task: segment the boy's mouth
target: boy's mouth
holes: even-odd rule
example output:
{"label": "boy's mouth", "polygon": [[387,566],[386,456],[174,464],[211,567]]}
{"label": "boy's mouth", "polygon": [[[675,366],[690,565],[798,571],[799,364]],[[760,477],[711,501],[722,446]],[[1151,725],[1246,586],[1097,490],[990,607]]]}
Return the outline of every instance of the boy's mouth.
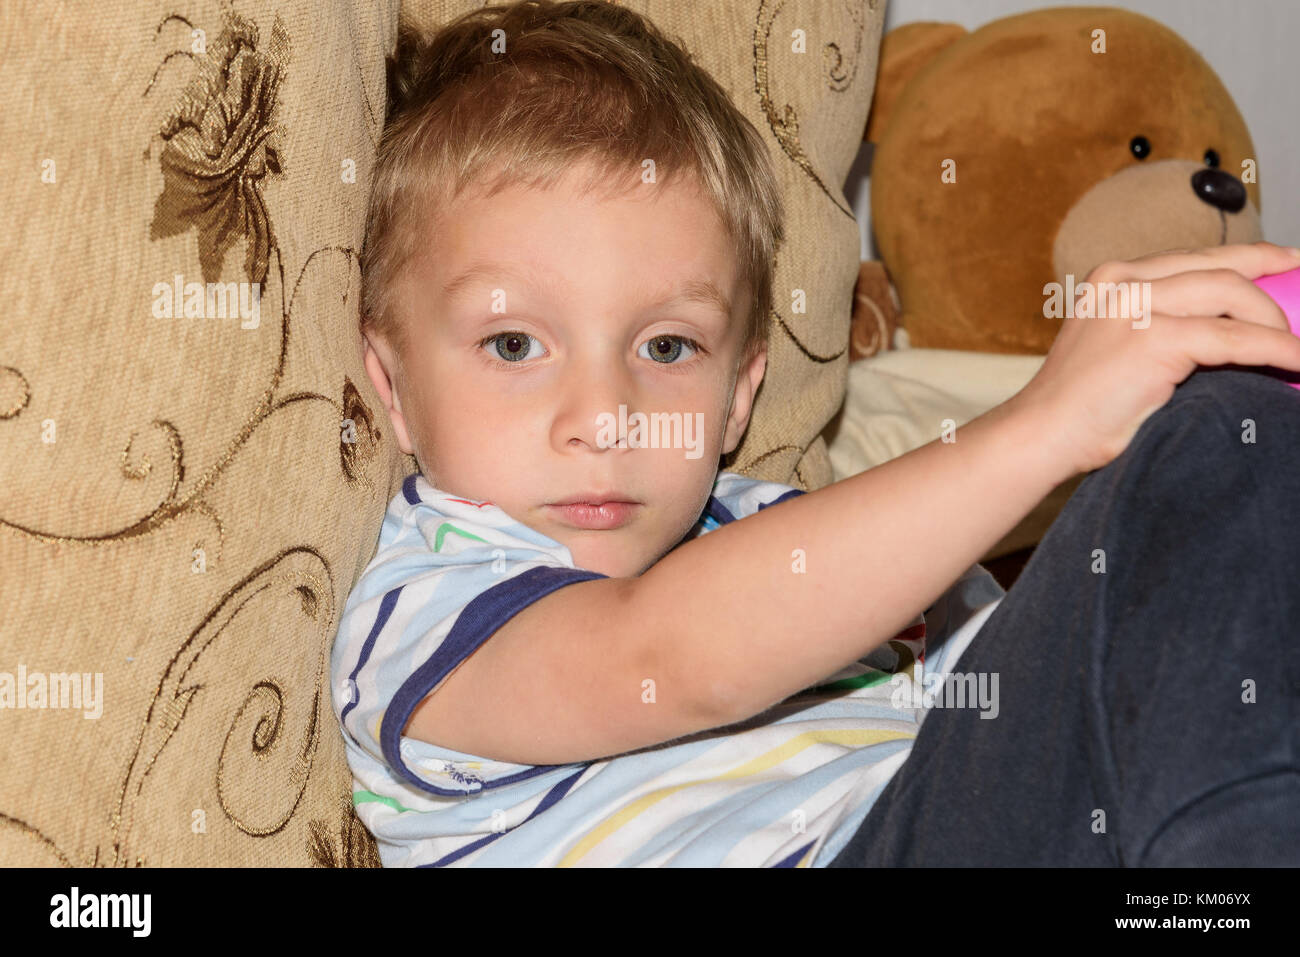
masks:
{"label": "boy's mouth", "polygon": [[617,528],[627,523],[641,506],[638,502],[623,501],[612,498],[601,500],[599,496],[589,496],[596,501],[584,501],[582,495],[563,502],[549,504],[545,506],[552,515],[577,528],[592,530],[605,530]]}

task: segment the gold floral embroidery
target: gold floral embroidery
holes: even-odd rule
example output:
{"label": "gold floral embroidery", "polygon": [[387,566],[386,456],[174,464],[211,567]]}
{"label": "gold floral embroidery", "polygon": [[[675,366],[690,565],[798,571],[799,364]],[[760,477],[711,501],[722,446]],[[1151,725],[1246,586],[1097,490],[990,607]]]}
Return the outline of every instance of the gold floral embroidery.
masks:
{"label": "gold floral embroidery", "polygon": [[30,400],[31,393],[29,384],[20,370],[9,366],[2,366],[0,370],[0,419],[12,418],[24,409]]}
{"label": "gold floral embroidery", "polygon": [[260,191],[265,175],[283,173],[277,141],[279,129],[269,125],[289,54],[289,36],[278,14],[274,21],[269,53],[259,53],[257,26],[228,9],[220,34],[198,61],[197,70],[160,132],[165,144],[160,160],[165,186],[156,202],[150,235],[154,240],[196,230],[204,282],[216,281],[221,273],[226,252],[240,237],[248,240],[244,268],[250,282],[264,283],[269,269],[269,251],[274,242],[270,220]]}
{"label": "gold floral embroidery", "polygon": [[369,489],[372,485],[365,472],[365,468],[376,453],[381,436],[380,430],[375,426],[372,414],[364,403],[360,393],[349,377],[345,376],[342,402],[344,427],[340,431],[340,462],[343,473],[350,482],[359,482]]}
{"label": "gold floral embroidery", "polygon": [[[831,190],[814,167],[801,142],[798,111],[793,104],[787,102],[779,110],[774,99],[768,56],[770,38],[776,18],[784,6],[783,0],[762,0],[758,11],[753,43],[755,88],[763,115],[782,150],[840,211],[852,219],[854,213],[844,203],[841,190]],[[828,71],[828,87],[835,92],[844,92],[850,88],[853,74],[843,75],[839,44],[830,43],[823,50],[823,60]],[[865,24],[860,17],[850,14],[859,31],[858,46],[861,42],[861,31]]]}
{"label": "gold floral embroidery", "polygon": [[356,813],[351,800],[345,797],[336,841],[327,821],[313,820],[310,825],[309,853],[316,867],[381,868],[382,864],[374,838],[366,829]]}
{"label": "gold floral embroidery", "polygon": [[[248,836],[263,837],[282,832],[302,805],[322,733],[329,733],[328,651],[337,622],[336,584],[326,557],[313,547],[288,547],[243,577],[210,607],[173,654],[140,721],[135,747],[121,780],[117,806],[108,821],[109,835],[77,853],[69,852],[36,824],[0,811],[0,830],[20,835],[47,859],[65,866],[142,866],[148,862],[131,846],[139,843],[137,814],[159,759],[199,744],[213,747],[218,803],[228,821]],[[336,256],[355,282],[359,257],[352,247],[331,245],[311,251],[287,286],[280,252],[260,190],[265,176],[283,171],[271,118],[288,56],[288,33],[277,16],[268,53],[259,53],[257,27],[228,10],[220,37],[200,56],[185,50],[167,54],[153,78],[174,58],[189,57],[199,67],[161,131],[164,187],[155,205],[152,238],[157,239],[196,229],[204,280],[219,278],[226,250],[243,235],[249,246],[243,268],[253,282],[270,280],[279,304],[275,369],[231,445],[182,493],[187,474],[181,431],[163,418],[150,423],[165,450],[163,463],[170,466],[163,502],[119,528],[88,535],[56,534],[3,518],[0,526],[59,549],[63,544],[110,545],[149,533],[191,509],[209,516],[223,538],[222,522],[203,497],[264,421],[277,412],[307,400],[331,406],[331,422],[350,417],[356,425],[356,444],[341,451],[344,478],[374,491],[364,470],[375,457],[381,435],[352,380],[344,377],[341,400],[321,393],[282,390],[293,305],[309,272],[322,273]],[[285,682],[273,675],[257,679],[233,715],[223,740],[203,727],[188,727],[189,741],[166,747],[180,731],[192,701],[216,690],[224,675],[219,660],[225,646],[265,639],[255,623],[263,605],[289,590],[305,621],[285,624],[284,632],[302,645],[292,651],[315,664],[305,681]],[[347,786],[337,796],[346,809],[338,826],[343,851],[332,856],[343,866],[380,866],[372,839],[356,817]],[[22,371],[0,366],[0,420],[17,418],[29,407],[32,391]],[[134,430],[121,450],[120,472],[124,479],[142,481],[152,474],[156,459]],[[329,824],[309,821],[308,851],[319,863]],[[158,24],[179,23],[194,29],[187,19],[171,13]]]}

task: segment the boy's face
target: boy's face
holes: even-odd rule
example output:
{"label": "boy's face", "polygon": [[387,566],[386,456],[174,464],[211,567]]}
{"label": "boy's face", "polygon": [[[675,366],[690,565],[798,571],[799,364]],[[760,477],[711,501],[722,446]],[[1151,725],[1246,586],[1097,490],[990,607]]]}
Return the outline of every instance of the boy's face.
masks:
{"label": "boy's face", "polygon": [[[613,200],[580,194],[574,185],[583,167],[548,191],[511,187],[488,199],[467,190],[428,227],[427,251],[414,255],[396,287],[396,309],[407,330],[407,348],[399,358],[381,337],[367,335],[365,367],[389,411],[400,449],[415,456],[428,482],[447,493],[497,505],[513,518],[568,547],[576,565],[614,577],[638,576],[673,547],[694,524],[715,480],[719,455],[734,450],[744,432],[766,363],[763,351],[739,369],[742,327],[749,300],[729,238],[692,177],[682,177],[668,186],[648,182]],[[552,503],[597,497],[634,502],[616,528],[585,528],[581,517]],[[711,282],[730,305],[729,313],[699,295],[682,299],[680,294]],[[639,440],[633,433],[637,412],[646,416]],[[694,339],[700,350],[673,336]]]}

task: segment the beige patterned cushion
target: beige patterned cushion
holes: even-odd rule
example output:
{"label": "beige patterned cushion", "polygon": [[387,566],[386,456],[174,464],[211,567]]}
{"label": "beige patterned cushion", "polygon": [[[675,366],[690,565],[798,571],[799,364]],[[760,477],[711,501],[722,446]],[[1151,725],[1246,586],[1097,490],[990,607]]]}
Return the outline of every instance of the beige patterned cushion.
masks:
{"label": "beige patterned cushion", "polygon": [[[29,707],[0,710],[0,861],[6,864],[377,866],[374,844],[351,810],[351,779],[329,698],[329,649],[347,592],[373,554],[384,509],[415,461],[400,454],[361,363],[356,305],[367,180],[383,118],[384,58],[396,39],[398,0],[334,6],[299,0],[167,16],[142,0],[127,0],[111,12],[52,7],[35,17],[0,4],[0,134],[17,166],[3,184],[9,310],[0,356],[0,703]],[[859,231],[840,187],[860,143],[872,90],[884,3],[633,1],[710,69],[770,143],[784,189],[788,240],[778,256],[769,367],[747,436],[729,466],[753,476],[816,489],[833,479],[821,431],[843,399]],[[91,699],[36,708],[40,678],[85,674]],[[259,282],[259,313],[245,286],[246,319],[184,285]],[[407,1],[415,17],[432,26],[481,3]],[[806,293],[807,313],[789,309],[796,288]],[[806,35],[807,53],[791,52],[793,31]]]}
{"label": "beige patterned cushion", "polygon": [[[167,17],[156,3],[134,0],[109,6],[47,5],[34,17],[18,3],[0,6],[0,134],[16,163],[3,181],[7,317],[0,346],[0,701],[7,675],[28,677],[23,704],[33,704],[33,674],[102,676],[101,715],[70,707],[0,710],[0,862],[17,865],[378,865],[373,842],[352,812],[350,774],[329,695],[328,653],[346,594],[373,552],[383,510],[407,469],[361,364],[356,317],[367,178],[384,115],[384,53],[396,42],[397,0],[339,5],[300,0],[267,4],[199,4]],[[175,275],[184,283],[261,283],[256,324],[251,285],[245,287],[246,320],[205,295],[173,302]]]}

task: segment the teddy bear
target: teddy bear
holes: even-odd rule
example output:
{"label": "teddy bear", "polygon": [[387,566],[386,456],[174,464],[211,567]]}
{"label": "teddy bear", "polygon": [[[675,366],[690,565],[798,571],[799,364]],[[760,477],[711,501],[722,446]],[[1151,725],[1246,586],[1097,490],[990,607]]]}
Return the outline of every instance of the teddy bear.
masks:
{"label": "teddy bear", "polygon": [[1261,240],[1259,171],[1250,134],[1232,98],[1209,64],[1173,30],[1146,16],[1109,6],[1039,9],[995,21],[971,32],[954,23],[916,22],[892,30],[882,41],[877,82],[865,139],[871,143],[871,223],[879,260],[863,263],[856,295],[850,350],[854,360],[897,346],[1035,355],[1047,353],[1071,304],[1068,294],[1102,261],[1129,259],[1155,252]]}

